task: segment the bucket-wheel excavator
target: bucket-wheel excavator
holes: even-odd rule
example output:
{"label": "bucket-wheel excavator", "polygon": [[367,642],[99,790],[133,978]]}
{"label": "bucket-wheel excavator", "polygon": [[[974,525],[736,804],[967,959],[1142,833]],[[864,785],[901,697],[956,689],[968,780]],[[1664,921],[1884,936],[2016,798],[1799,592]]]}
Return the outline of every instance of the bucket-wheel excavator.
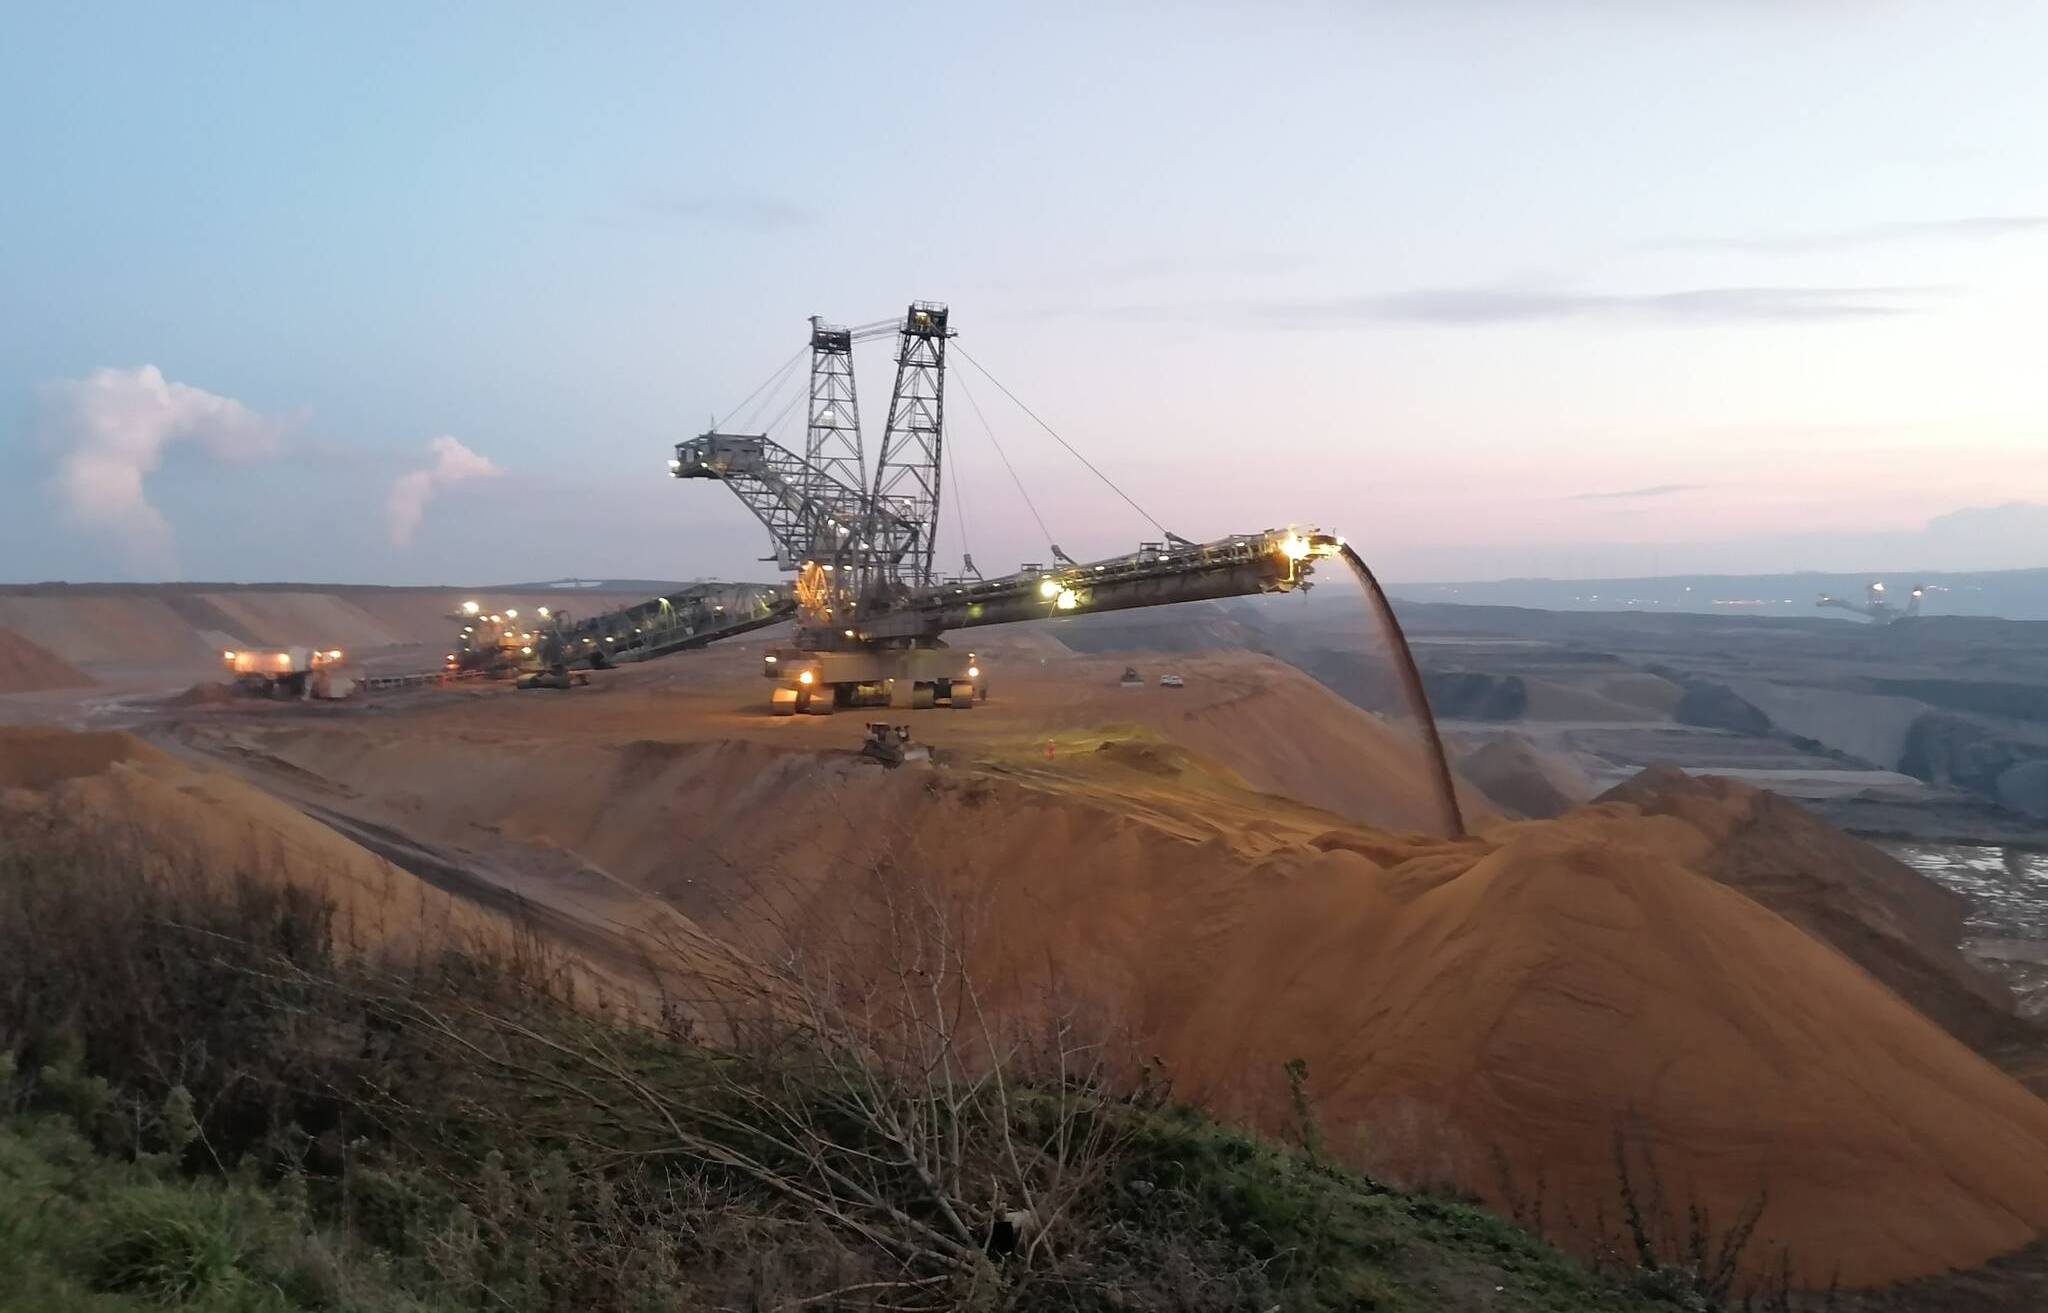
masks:
{"label": "bucket-wheel excavator", "polygon": [[[900,319],[847,328],[811,319],[809,408],[805,448],[800,455],[763,434],[710,431],[677,444],[668,468],[675,479],[716,479],[730,488],[770,532],[777,567],[795,577],[788,594],[796,617],[794,641],[764,656],[773,712],[823,714],[844,706],[971,708],[990,683],[984,660],[942,638],[950,631],[1039,618],[1292,590],[1304,585],[1318,560],[1340,552],[1343,540],[1317,531],[1285,529],[1197,543],[1170,534],[1125,556],[1080,563],[1052,545],[1053,564],[987,580],[968,567],[961,576],[941,577],[936,554],[945,435],[946,356],[953,333],[947,305],[919,301]],[[863,450],[852,358],[855,343],[894,333],[897,372],[877,460],[870,471]]]}

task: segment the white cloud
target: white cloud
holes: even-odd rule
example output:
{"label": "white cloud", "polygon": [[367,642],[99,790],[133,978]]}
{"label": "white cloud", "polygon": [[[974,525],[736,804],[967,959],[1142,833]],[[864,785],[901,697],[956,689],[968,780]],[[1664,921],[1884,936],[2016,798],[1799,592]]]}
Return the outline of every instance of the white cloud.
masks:
{"label": "white cloud", "polygon": [[101,368],[84,379],[56,381],[40,387],[39,431],[46,446],[57,454],[55,490],[64,515],[75,525],[113,539],[133,560],[166,574],[174,571],[175,534],[148,496],[146,478],[161,465],[166,449],[180,442],[194,443],[217,461],[244,461],[276,456],[284,425],[255,413],[239,401],[167,379],[155,365],[131,369]]}
{"label": "white cloud", "polygon": [[444,487],[481,478],[494,477],[503,473],[502,469],[452,436],[443,435],[435,438],[428,444],[435,461],[430,467],[405,473],[394,481],[387,498],[387,517],[392,543],[397,546],[408,546],[422,520],[427,503]]}

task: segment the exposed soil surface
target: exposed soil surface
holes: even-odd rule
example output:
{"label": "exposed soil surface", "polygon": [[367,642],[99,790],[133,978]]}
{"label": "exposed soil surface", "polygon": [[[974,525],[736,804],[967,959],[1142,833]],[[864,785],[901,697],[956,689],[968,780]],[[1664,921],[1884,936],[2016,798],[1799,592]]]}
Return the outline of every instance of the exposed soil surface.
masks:
{"label": "exposed soil surface", "polygon": [[9,629],[0,626],[0,694],[89,687],[93,681],[64,660]]}
{"label": "exposed soil surface", "polygon": [[2048,1231],[2048,1105],[1968,1046],[2004,1036],[2009,1001],[1953,954],[1957,908],[1907,870],[1755,789],[1660,779],[1549,821],[1480,814],[1474,838],[1431,839],[1412,736],[1267,657],[1174,656],[1185,689],[1120,687],[1123,659],[1063,657],[995,635],[984,650],[992,700],[971,710],[900,714],[942,764],[891,771],[857,759],[861,714],[776,720],[763,715],[757,651],[710,652],[610,673],[573,692],[515,692],[500,686],[423,690],[338,709],[256,704],[160,709],[143,730],[181,761],[110,759],[101,774],[32,783],[71,806],[154,819],[191,842],[229,845],[245,832],[309,835],[418,878],[398,902],[446,898],[491,915],[518,910],[617,980],[643,945],[695,936],[752,953],[797,940],[871,961],[886,951],[883,898],[919,891],[958,915],[990,1009],[1025,1019],[1055,1008],[1097,1025],[1128,1060],[1156,1057],[1181,1093],[1270,1131],[1293,1124],[1282,1064],[1304,1057],[1317,1116],[1336,1152],[1404,1180],[1452,1182],[1503,1204],[1539,1193],[1559,1239],[1617,1211],[1616,1133],[1653,1158],[1668,1190],[1727,1219],[1767,1191],[1758,1256],[1788,1248],[1803,1269],[1865,1285],[1978,1264]]}
{"label": "exposed soil surface", "polygon": [[[357,946],[399,953],[531,927],[610,1005],[642,1009],[661,975],[796,947],[869,970],[885,960],[906,898],[941,908],[964,939],[985,1005],[999,1018],[1091,1026],[1122,1063],[1155,1062],[1181,1094],[1271,1132],[1296,1126],[1283,1064],[1306,1059],[1310,1102],[1333,1152],[1405,1182],[1449,1184],[1525,1212],[1538,1197],[1554,1238],[1583,1246],[1619,1210],[1618,1135],[1674,1203],[1730,1220],[1767,1194],[1754,1262],[1786,1251],[1812,1280],[1868,1285],[1974,1267],[2048,1234],[2048,1106],[2009,1072],[2048,1085],[2040,1031],[2015,1017],[2010,992],[1962,957],[1963,901],[1778,795],[1639,765],[1673,756],[1864,803],[1932,788],[1859,756],[1907,740],[1924,688],[1878,684],[1876,669],[1941,661],[1916,630],[1860,641],[1861,691],[1827,703],[1804,700],[1743,646],[1782,637],[1715,629],[1721,647],[1623,657],[1553,635],[1449,634],[1423,653],[1471,702],[1458,783],[1472,836],[1439,839],[1417,728],[1388,713],[1384,678],[1340,624],[1278,656],[1199,649],[1241,640],[1278,644],[1257,608],[1211,608],[1202,625],[1044,626],[973,635],[991,699],[970,709],[768,718],[758,640],[598,675],[587,689],[517,692],[504,685],[431,686],[327,706],[231,698],[200,678],[233,643],[337,644],[390,669],[434,663],[461,591],[198,587],[0,590],[0,620],[38,645],[0,667],[30,669],[5,716],[124,727],[133,732],[0,729],[0,814],[11,842],[63,823],[121,831],[151,853],[142,874],[243,871],[329,889]],[[937,762],[888,771],[856,753],[866,718],[906,722]],[[1838,635],[1807,626],[1779,656],[1834,652]],[[490,607],[560,601],[489,596]]]}

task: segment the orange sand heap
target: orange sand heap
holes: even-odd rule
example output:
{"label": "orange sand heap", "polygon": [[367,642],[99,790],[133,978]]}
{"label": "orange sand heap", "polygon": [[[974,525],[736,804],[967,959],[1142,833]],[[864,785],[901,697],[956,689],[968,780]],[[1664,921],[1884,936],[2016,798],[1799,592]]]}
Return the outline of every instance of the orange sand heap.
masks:
{"label": "orange sand heap", "polygon": [[1615,800],[1550,821],[1490,822],[1464,842],[1365,826],[1272,792],[1342,776],[1329,799],[1361,813],[1399,807],[1411,763],[1373,718],[1348,721],[1254,660],[1183,659],[1187,693],[1122,693],[1085,660],[1060,688],[1054,667],[1009,672],[986,707],[919,717],[916,730],[957,763],[951,769],[887,771],[854,759],[855,718],[772,722],[748,710],[740,680],[638,672],[579,704],[497,696],[444,700],[396,725],[250,725],[248,744],[369,816],[504,863],[518,850],[573,859],[616,887],[651,893],[727,943],[756,946],[762,920],[844,944],[874,920],[877,869],[925,882],[975,920],[974,965],[989,1006],[1026,1018],[1055,995],[1164,1062],[1179,1091],[1274,1132],[1292,1125],[1281,1064],[1300,1056],[1329,1142],[1357,1162],[1411,1181],[1451,1181],[1505,1205],[1542,1182],[1546,1216],[1568,1244],[1617,1214],[1616,1132],[1650,1152],[1677,1208],[1696,1200],[1725,1222],[1767,1191],[1755,1262],[1785,1247],[1812,1280],[1871,1284],[1980,1262],[2048,1231],[2048,1107],[1866,971],[1734,880],[1746,843],[1730,815],[1761,814],[1772,824],[1751,837],[1816,888],[1860,888],[1876,876],[1864,846],[1738,786],[1715,785],[1733,810],[1655,815]]}
{"label": "orange sand heap", "polygon": [[219,771],[183,763],[124,732],[72,733],[60,730],[0,727],[0,819],[11,842],[31,842],[41,825],[52,823],[133,845],[154,860],[157,874],[217,879],[236,874],[311,885],[335,901],[338,934],[364,950],[406,954],[423,945],[474,941],[480,935],[503,937],[501,919],[420,882],[274,797]]}
{"label": "orange sand heap", "polygon": [[1955,904],[1800,811],[1736,785],[1654,776],[1553,821],[1483,821],[1475,838],[1448,842],[1398,827],[1425,818],[1403,729],[1347,706],[1287,669],[1247,656],[1176,657],[1186,690],[1119,690],[1120,661],[1018,657],[998,662],[989,704],[913,718],[946,767],[892,771],[858,761],[859,716],[771,720],[759,712],[758,654],[741,651],[620,672],[565,698],[483,689],[429,691],[370,715],[313,718],[209,711],[161,733],[262,783],[269,800],[229,779],[199,784],[177,763],[127,761],[47,788],[106,814],[161,814],[167,832],[227,835],[259,814],[274,832],[301,820],[280,798],[410,842],[545,914],[542,928],[581,953],[599,953],[620,927],[666,919],[742,953],[768,948],[764,916],[790,934],[875,958],[878,880],[917,881],[972,922],[972,965],[989,1008],[1028,1021],[1056,997],[1135,1055],[1157,1055],[1182,1094],[1274,1132],[1293,1124],[1281,1065],[1300,1056],[1327,1142],[1351,1160],[1410,1181],[1451,1181],[1504,1205],[1540,1192],[1557,1239],[1586,1244],[1596,1216],[1618,1217],[1617,1132],[1653,1159],[1675,1208],[1698,1201],[1724,1224],[1767,1191],[1753,1262],[1786,1248],[1809,1280],[1869,1284],[1975,1264],[2048,1232],[2048,1106],[1956,1038],[2010,1005],[1952,958]]}
{"label": "orange sand heap", "polygon": [[7,628],[0,626],[0,694],[58,689],[89,687],[93,681],[59,657]]}
{"label": "orange sand heap", "polygon": [[107,772],[117,763],[165,763],[170,760],[163,752],[124,732],[79,732],[35,726],[0,726],[0,789],[45,789],[60,781]]}
{"label": "orange sand heap", "polygon": [[1649,769],[1603,795],[1601,802],[1626,804],[1646,815],[1677,817],[1700,834],[1703,842],[1685,858],[1691,866],[1752,898],[1838,950],[1958,1037],[1982,1051],[2006,1044],[2032,1030],[2016,1021],[2010,990],[1968,961],[1958,949],[1968,908],[1963,897],[1929,881],[1884,852],[1840,832],[1784,798],[1723,777],[1695,777],[1669,766]]}
{"label": "orange sand heap", "polygon": [[1539,750],[1525,738],[1513,735],[1493,739],[1473,750],[1453,757],[1457,770],[1494,800],[1526,818],[1544,818],[1557,816],[1592,798],[1596,790],[1587,775],[1568,759]]}

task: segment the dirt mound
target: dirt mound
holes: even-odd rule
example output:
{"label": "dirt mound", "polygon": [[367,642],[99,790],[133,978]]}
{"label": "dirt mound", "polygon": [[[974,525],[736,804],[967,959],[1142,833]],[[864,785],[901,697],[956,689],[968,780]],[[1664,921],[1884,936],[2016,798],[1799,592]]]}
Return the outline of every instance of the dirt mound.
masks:
{"label": "dirt mound", "polygon": [[238,695],[234,686],[216,681],[201,681],[181,692],[163,700],[162,705],[170,707],[193,707],[222,705],[237,701]]}
{"label": "dirt mound", "polygon": [[1520,720],[1529,711],[1529,692],[1527,681],[1520,676],[1458,671],[1425,671],[1424,680],[1428,698],[1439,719],[1494,721]]}
{"label": "dirt mound", "polygon": [[[548,708],[510,725],[502,706],[453,706],[398,731],[359,726],[269,730],[279,756],[449,844],[483,834],[576,860],[625,884],[662,895],[708,934],[744,945],[766,925],[879,954],[880,879],[917,879],[965,911],[987,1006],[1029,1019],[1055,998],[1162,1060],[1180,1092],[1270,1131],[1293,1124],[1283,1063],[1305,1058],[1316,1113],[1335,1152],[1405,1180],[1453,1182],[1504,1205],[1542,1191],[1547,1218],[1619,1216],[1616,1133],[1653,1159],[1678,1208],[1697,1202],[1725,1220],[1768,1191],[1756,1257],[1785,1245],[1812,1279],[1870,1284],[1980,1262],[2048,1230],[2048,1108],[1863,969],[1734,883],[1726,871],[1755,869],[1734,812],[1644,816],[1635,803],[1587,807],[1557,821],[1501,823],[1458,843],[1366,828],[1243,787],[1259,757],[1219,710],[1263,685],[1222,690],[1233,669],[1186,662],[1190,699],[1102,691],[1100,702],[1151,716],[1170,749],[1147,742],[999,761],[980,770],[864,771],[845,753],[793,749],[832,723],[780,722],[749,738],[649,741],[645,703],[619,698],[617,735]],[[1809,860],[1840,864],[1850,842],[1793,829]],[[982,710],[922,723],[1016,729]],[[1232,769],[1188,743],[1205,735],[1239,752]],[[1274,763],[1288,743],[1274,724]]]}
{"label": "dirt mound", "polygon": [[9,629],[0,626],[0,694],[55,689],[89,687],[93,681],[57,656]]}
{"label": "dirt mound", "polygon": [[1679,724],[1724,730],[1751,736],[1762,736],[1771,733],[1772,723],[1767,715],[1726,685],[1702,679],[1688,679],[1683,682],[1684,693],[1673,709],[1672,717]]}
{"label": "dirt mound", "polygon": [[[1274,658],[1250,653],[1230,652],[1108,659],[1086,657],[992,668],[992,698],[968,719],[967,732],[1006,755],[1034,758],[1046,739],[1078,734],[1091,752],[1107,726],[1135,725],[1232,771],[1252,788],[1325,809],[1345,818],[1402,829],[1431,830],[1440,825],[1440,810],[1417,728],[1393,716],[1382,716],[1352,704],[1297,668]],[[1471,792],[1460,797],[1469,819],[1493,811],[1484,798]],[[1133,660],[1143,683],[1126,688],[1119,677]],[[1184,688],[1161,688],[1157,680],[1166,673],[1182,676]]]}
{"label": "dirt mound", "polygon": [[1594,685],[1539,678],[1527,678],[1527,705],[1525,718],[1534,721],[1597,721],[1624,722],[1663,717],[1660,712],[1648,711],[1643,706],[1609,697]]}
{"label": "dirt mound", "polygon": [[[1144,1052],[1160,1054],[1180,1091],[1276,1133],[1292,1124],[1282,1065],[1306,1058],[1312,1098],[1331,1142],[1366,1165],[1408,1181],[1453,1181],[1508,1206],[1543,1190],[1549,1217],[1618,1215],[1613,1139],[1620,1132],[1652,1157],[1669,1190],[1725,1219],[1767,1192],[1761,1251],[1779,1246],[1855,1284],[1970,1264],[2032,1240],[2048,1223],[2048,1108],[1835,952],[1774,913],[1674,859],[1697,842],[1678,822],[1615,816],[1504,826],[1496,844],[1276,853],[1260,863],[1232,862],[1221,844],[1164,846],[1130,823],[998,796],[967,815],[934,814],[917,830],[920,856],[987,903],[1009,1003],[1027,1008],[1034,994],[1084,999],[1132,1024]],[[836,924],[853,917],[840,884],[820,893]]]}
{"label": "dirt mound", "polygon": [[1599,801],[1624,804],[1645,815],[1679,818],[1702,837],[1687,859],[1698,870],[1749,896],[1843,953],[1928,1016],[1973,1047],[1989,1051],[2025,1033],[2007,987],[1966,960],[1959,949],[1968,903],[1881,851],[1839,831],[1784,798],[1723,777],[1695,777],[1673,767],[1655,767],[1608,791]]}
{"label": "dirt mound", "polygon": [[118,762],[161,763],[169,760],[162,752],[127,733],[115,731],[79,732],[35,726],[0,726],[0,787],[42,789],[64,779],[100,774]]}
{"label": "dirt mound", "polygon": [[9,788],[0,823],[10,842],[32,843],[52,825],[98,836],[105,842],[133,846],[140,874],[154,878],[212,881],[239,874],[312,886],[334,900],[338,934],[350,948],[407,954],[427,943],[509,941],[503,920],[434,889],[275,798],[221,771],[188,765],[127,734],[0,727],[0,782]]}
{"label": "dirt mound", "polygon": [[1140,1051],[1161,1056],[1178,1089],[1231,1116],[1283,1133],[1292,1122],[1282,1065],[1306,1058],[1318,1115],[1340,1152],[1405,1181],[1453,1181],[1506,1206],[1542,1187],[1549,1216],[1618,1216],[1617,1132],[1652,1156],[1669,1189],[1727,1219],[1761,1192],[1770,1196],[1758,1253],[1780,1246],[1856,1284],[1969,1265],[2032,1240],[2048,1221],[2048,1108],[1824,943],[1681,860],[1705,848],[1698,831],[1675,820],[1611,812],[1496,827],[1485,842],[1426,843],[1363,832],[1370,854],[1332,842],[1278,846],[1252,861],[1228,839],[1168,839],[1154,819],[1023,790],[896,797],[886,779],[856,796],[794,762],[775,771],[793,796],[830,797],[895,844],[820,824],[753,846],[725,822],[713,843],[741,871],[821,871],[795,903],[807,923],[839,932],[873,914],[848,873],[914,854],[920,868],[981,909],[991,1000],[1027,1014],[1050,995],[1128,1024]]}
{"label": "dirt mound", "polygon": [[1456,759],[1457,770],[1495,801],[1527,818],[1555,817],[1592,798],[1596,791],[1590,779],[1572,761],[1543,752],[1518,735],[1494,739]]}
{"label": "dirt mound", "polygon": [[1594,680],[1592,686],[1597,693],[1614,703],[1627,707],[1648,718],[1667,719],[1683,695],[1683,690],[1670,680],[1645,672],[1626,672],[1603,676]]}

